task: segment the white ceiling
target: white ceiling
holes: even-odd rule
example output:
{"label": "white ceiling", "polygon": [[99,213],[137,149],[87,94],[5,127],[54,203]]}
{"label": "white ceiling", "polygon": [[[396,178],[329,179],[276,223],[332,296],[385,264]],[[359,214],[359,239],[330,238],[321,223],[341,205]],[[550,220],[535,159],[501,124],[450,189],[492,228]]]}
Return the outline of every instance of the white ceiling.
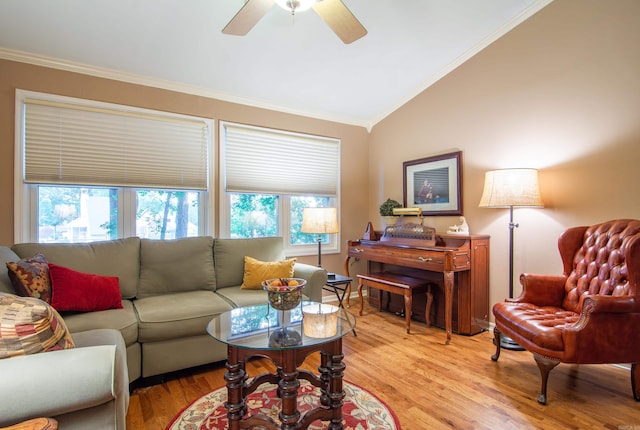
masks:
{"label": "white ceiling", "polygon": [[275,5],[245,37],[225,35],[220,32],[245,2],[238,0],[0,0],[0,57],[197,94],[235,102],[362,126],[369,128],[483,48],[548,4],[552,0],[342,0],[369,32],[351,45],[344,45],[312,9],[293,16]]}

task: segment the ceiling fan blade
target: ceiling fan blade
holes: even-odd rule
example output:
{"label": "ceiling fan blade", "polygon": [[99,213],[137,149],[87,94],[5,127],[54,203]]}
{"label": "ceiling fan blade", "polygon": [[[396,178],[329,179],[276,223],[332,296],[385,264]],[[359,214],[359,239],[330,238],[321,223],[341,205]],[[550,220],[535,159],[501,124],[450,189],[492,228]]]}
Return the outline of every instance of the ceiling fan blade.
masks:
{"label": "ceiling fan blade", "polygon": [[364,27],[344,4],[341,0],[319,0],[311,6],[316,11],[335,33],[345,44],[349,44],[366,35],[367,31]]}
{"label": "ceiling fan blade", "polygon": [[248,0],[244,5],[225,27],[222,31],[224,34],[237,35],[239,36],[246,35],[269,10],[275,4],[275,0]]}

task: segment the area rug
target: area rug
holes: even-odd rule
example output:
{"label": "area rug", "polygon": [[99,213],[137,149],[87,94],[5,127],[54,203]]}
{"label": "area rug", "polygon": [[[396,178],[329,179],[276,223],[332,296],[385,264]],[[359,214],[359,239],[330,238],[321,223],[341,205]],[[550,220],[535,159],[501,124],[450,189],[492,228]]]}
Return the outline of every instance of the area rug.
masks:
{"label": "area rug", "polygon": [[[396,416],[388,406],[373,394],[354,384],[343,380],[343,388],[346,394],[343,407],[344,430],[401,430],[400,426]],[[223,405],[227,398],[227,387],[222,387],[198,399],[188,406],[171,421],[165,430],[203,430],[226,429],[227,424],[226,410]],[[278,416],[281,401],[276,394],[276,384],[263,384],[247,398],[249,413],[261,413],[271,417],[279,423]],[[298,397],[298,409],[302,414],[319,404],[320,389],[311,385],[305,381],[301,381]],[[327,429],[328,422],[315,421],[308,428],[312,430]]]}

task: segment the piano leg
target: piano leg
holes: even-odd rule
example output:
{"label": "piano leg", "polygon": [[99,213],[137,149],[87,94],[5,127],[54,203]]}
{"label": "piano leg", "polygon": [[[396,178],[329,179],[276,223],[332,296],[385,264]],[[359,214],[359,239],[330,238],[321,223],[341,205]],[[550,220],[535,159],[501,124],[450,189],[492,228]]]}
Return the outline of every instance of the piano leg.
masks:
{"label": "piano leg", "polygon": [[445,300],[445,320],[446,336],[446,340],[445,344],[449,344],[451,340],[452,330],[452,300],[454,284],[454,271],[445,271],[444,274]]}

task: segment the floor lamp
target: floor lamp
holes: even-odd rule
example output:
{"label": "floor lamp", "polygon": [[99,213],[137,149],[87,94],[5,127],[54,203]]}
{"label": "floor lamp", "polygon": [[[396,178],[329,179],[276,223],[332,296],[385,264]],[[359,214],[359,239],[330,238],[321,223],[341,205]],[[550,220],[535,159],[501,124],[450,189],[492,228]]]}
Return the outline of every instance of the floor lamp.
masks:
{"label": "floor lamp", "polygon": [[321,251],[322,235],[338,233],[339,229],[337,219],[337,212],[336,208],[329,207],[325,208],[303,208],[303,218],[301,231],[304,233],[317,234],[318,252],[318,261],[317,266],[321,268]]}
{"label": "floor lamp", "polygon": [[[514,230],[520,225],[513,222],[513,207],[543,207],[543,203],[540,195],[537,170],[533,169],[514,168],[489,171],[485,174],[484,188],[479,207],[486,208],[509,208],[509,291],[509,298],[513,298],[513,280]],[[523,350],[523,348],[510,338],[503,335],[501,339],[501,347],[513,350]]]}

